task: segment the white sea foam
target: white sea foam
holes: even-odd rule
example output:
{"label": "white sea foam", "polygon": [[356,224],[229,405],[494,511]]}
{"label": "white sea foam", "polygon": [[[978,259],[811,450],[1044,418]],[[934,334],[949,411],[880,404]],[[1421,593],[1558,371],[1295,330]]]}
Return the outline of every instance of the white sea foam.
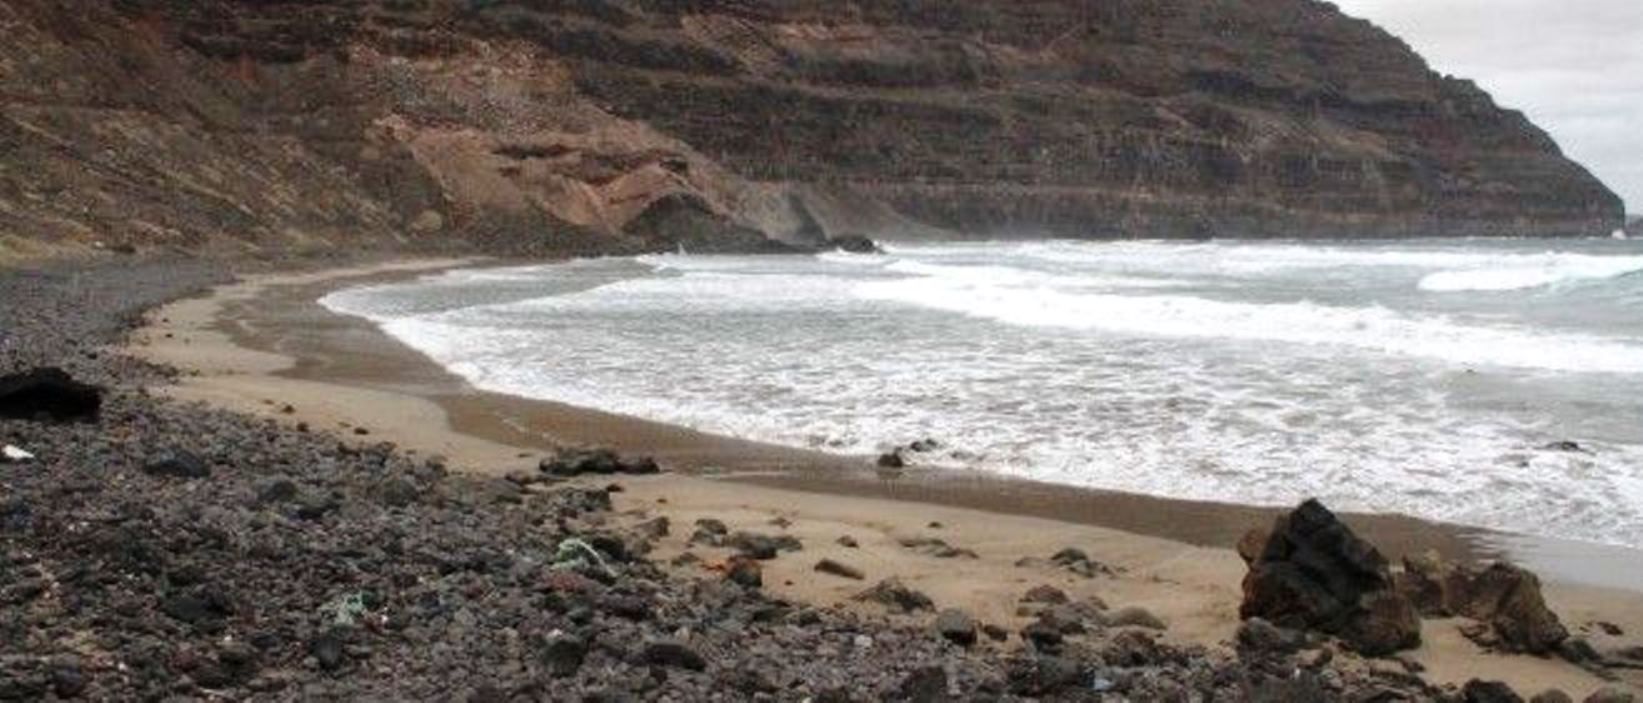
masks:
{"label": "white sea foam", "polygon": [[916,268],[932,275],[900,280],[859,283],[854,293],[865,298],[909,304],[1017,325],[1097,330],[1144,336],[1182,337],[1344,346],[1384,353],[1426,357],[1457,363],[1582,372],[1643,373],[1643,347],[1586,335],[1541,333],[1527,330],[1461,324],[1443,317],[1399,314],[1381,307],[1339,308],[1304,302],[1277,304],[1229,302],[1187,296],[1086,293],[1036,285],[1013,285],[1023,280],[991,271],[975,277],[927,267]]}
{"label": "white sea foam", "polygon": [[1564,255],[1549,255],[1537,264],[1438,272],[1423,277],[1418,285],[1423,290],[1436,292],[1491,291],[1510,291],[1544,287],[1556,284],[1608,279],[1643,272],[1643,257],[1595,257]]}

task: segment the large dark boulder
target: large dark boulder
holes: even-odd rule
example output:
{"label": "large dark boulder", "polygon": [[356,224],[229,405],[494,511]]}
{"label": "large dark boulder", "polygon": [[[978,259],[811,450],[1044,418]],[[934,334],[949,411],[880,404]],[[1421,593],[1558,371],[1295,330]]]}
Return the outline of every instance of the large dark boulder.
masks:
{"label": "large dark boulder", "polygon": [[1330,511],[1316,500],[1308,500],[1290,513],[1280,516],[1266,538],[1246,537],[1241,550],[1249,566],[1240,613],[1242,618],[1261,618],[1281,627],[1316,631],[1334,635],[1364,655],[1381,656],[1420,645],[1420,621],[1411,603],[1395,588],[1387,560],[1373,546],[1358,537]]}
{"label": "large dark boulder", "polygon": [[58,422],[95,421],[98,417],[102,402],[102,389],[78,382],[61,369],[48,367],[0,377],[0,418],[31,420],[43,419]]}

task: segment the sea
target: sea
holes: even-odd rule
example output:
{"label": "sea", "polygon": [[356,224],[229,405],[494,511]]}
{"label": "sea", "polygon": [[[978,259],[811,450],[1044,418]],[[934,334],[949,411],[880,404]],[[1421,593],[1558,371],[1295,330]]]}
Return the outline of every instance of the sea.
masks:
{"label": "sea", "polygon": [[1316,496],[1337,509],[1398,513],[1534,536],[1643,548],[1643,241],[1522,239],[1335,242],[1275,241],[1017,241],[891,244],[882,255],[705,256],[663,255],[450,271],[410,281],[341,290],[321,302],[335,312],[363,317],[481,389],[630,415],[742,438],[865,458],[928,437],[940,448],[908,456],[919,466],[985,471],[1048,482],[1177,498],[1279,506]]}

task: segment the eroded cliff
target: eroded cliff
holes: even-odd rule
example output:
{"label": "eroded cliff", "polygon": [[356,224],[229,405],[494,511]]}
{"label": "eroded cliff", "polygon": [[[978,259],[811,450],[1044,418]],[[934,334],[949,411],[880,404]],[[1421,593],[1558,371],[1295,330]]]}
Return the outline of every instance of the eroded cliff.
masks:
{"label": "eroded cliff", "polygon": [[1621,202],[1519,113],[1500,109],[1473,84],[1436,75],[1398,39],[1314,0],[910,0],[840,3],[815,0],[86,0],[10,0],[0,8],[0,248],[35,253],[92,242],[224,251],[368,246],[520,253],[767,248],[766,238],[802,245],[853,231],[885,236],[1245,237],[1601,234],[1621,225]]}

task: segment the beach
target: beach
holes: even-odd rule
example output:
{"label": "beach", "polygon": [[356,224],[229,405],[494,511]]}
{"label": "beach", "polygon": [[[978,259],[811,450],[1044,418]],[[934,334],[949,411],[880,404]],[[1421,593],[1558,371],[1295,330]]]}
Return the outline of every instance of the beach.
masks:
{"label": "beach", "polygon": [[[485,262],[432,260],[289,274],[257,275],[151,311],[125,349],[141,359],[181,370],[176,383],[152,389],[180,401],[196,401],[365,444],[388,442],[411,456],[438,456],[455,471],[493,477],[529,471],[560,446],[611,446],[625,453],[653,455],[669,470],[660,476],[622,477],[614,508],[632,522],[662,516],[678,527],[709,517],[741,529],[790,534],[806,548],[766,563],[763,582],[770,593],[805,604],[866,611],[852,596],[873,582],[893,576],[927,594],[941,607],[961,608],[979,620],[1014,630],[1029,619],[1017,609],[1021,592],[1049,583],[1077,598],[1096,597],[1114,606],[1142,607],[1169,624],[1162,637],[1179,645],[1227,649],[1236,637],[1244,563],[1232,548],[1247,530],[1271,524],[1278,510],[1167,500],[948,471],[917,470],[886,476],[867,457],[847,458],[708,435],[662,424],[550,403],[479,392],[360,319],[334,315],[314,302],[327,291]],[[1625,550],[1592,548],[1577,559],[1544,540],[1525,541],[1398,516],[1352,515],[1347,522],[1394,560],[1433,549],[1455,561],[1500,557],[1502,545],[1519,544],[1510,555],[1541,571],[1549,603],[1574,632],[1602,639],[1598,621],[1643,633],[1643,593],[1613,586],[1633,581]],[[1458,622],[1438,620],[1426,623],[1426,644],[1409,655],[1432,684],[1461,684],[1474,677],[1501,680],[1526,693],[1556,686],[1580,697],[1608,684],[1588,671],[1556,659],[1488,654],[1457,632]],[[729,553],[687,545],[688,529],[656,541],[653,559],[662,564],[689,550],[715,565]],[[1068,546],[1082,550],[1112,572],[1087,579],[1058,568],[1047,559]],[[975,555],[939,558],[904,543],[933,538]],[[846,563],[864,572],[860,582],[813,570],[821,558]],[[700,562],[670,567],[683,578],[701,577]],[[837,544],[848,535],[857,547]]]}

